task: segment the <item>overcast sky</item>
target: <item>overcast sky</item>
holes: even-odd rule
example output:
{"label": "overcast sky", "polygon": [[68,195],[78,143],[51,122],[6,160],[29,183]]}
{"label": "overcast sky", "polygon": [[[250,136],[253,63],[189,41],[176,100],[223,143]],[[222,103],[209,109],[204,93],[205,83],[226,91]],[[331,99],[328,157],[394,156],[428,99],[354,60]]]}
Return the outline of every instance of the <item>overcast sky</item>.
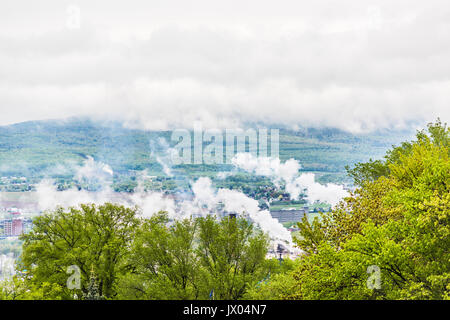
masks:
{"label": "overcast sky", "polygon": [[45,0],[16,0],[0,2],[0,125],[23,121],[74,116],[89,116],[124,120],[128,125],[152,129],[192,127],[195,121],[201,121],[205,127],[235,127],[239,122],[256,121],[272,124],[330,126],[355,131],[400,127],[441,119],[450,123],[450,2],[446,0],[346,1],[183,0],[131,0],[123,1],[91,0],[81,1]]}

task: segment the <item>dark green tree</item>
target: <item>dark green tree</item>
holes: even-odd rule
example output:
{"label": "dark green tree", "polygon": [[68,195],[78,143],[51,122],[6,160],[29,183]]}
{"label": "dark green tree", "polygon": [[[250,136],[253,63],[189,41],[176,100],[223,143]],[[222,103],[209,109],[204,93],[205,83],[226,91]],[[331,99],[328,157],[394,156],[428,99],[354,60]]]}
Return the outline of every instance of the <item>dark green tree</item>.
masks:
{"label": "dark green tree", "polygon": [[102,300],[105,298],[100,295],[100,294],[97,277],[96,276],[93,270],[92,269],[88,287],[87,285],[86,293],[83,293],[83,300]]}

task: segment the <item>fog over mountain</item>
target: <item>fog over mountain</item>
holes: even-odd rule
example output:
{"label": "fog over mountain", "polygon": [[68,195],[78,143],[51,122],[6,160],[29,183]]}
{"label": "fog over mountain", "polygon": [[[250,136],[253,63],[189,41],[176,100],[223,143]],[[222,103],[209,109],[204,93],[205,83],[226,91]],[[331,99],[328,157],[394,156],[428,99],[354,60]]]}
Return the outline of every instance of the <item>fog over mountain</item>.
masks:
{"label": "fog over mountain", "polygon": [[0,124],[9,124],[23,121],[76,116],[91,116],[95,118],[121,120],[129,127],[154,130],[193,126],[194,121],[201,121],[204,127],[232,127],[248,121],[297,126],[329,126],[355,132],[386,128],[399,128],[420,126],[439,117],[444,121],[450,121],[449,101],[450,95],[450,4],[443,0],[418,1],[412,0],[366,2],[357,0],[300,2],[292,0],[270,1],[211,1],[201,0],[137,1],[115,2],[99,0],[58,1],[54,0],[32,1],[3,1],[0,5],[0,104],[2,112]]}

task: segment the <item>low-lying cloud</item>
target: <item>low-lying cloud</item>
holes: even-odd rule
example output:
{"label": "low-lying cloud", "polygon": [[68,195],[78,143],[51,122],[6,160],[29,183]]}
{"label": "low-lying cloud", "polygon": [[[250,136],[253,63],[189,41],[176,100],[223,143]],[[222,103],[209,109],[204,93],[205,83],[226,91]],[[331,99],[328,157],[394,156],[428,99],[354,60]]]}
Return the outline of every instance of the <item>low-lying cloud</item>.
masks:
{"label": "low-lying cloud", "polygon": [[280,1],[228,1],[224,3],[199,0],[186,3],[182,1],[129,1],[119,4],[101,0],[77,2],[81,16],[79,29],[67,28],[67,4],[60,1],[46,0],[36,4],[18,1],[0,4],[0,103],[3,112],[0,124],[39,119],[85,116],[123,120],[128,126],[150,129],[192,128],[194,121],[201,121],[205,127],[231,127],[250,121],[275,124],[337,127],[354,132],[390,127],[401,127],[433,120],[438,116],[445,121],[450,119],[448,104],[450,100],[450,4],[446,1],[380,1],[372,7],[358,0],[303,2],[286,0]]}

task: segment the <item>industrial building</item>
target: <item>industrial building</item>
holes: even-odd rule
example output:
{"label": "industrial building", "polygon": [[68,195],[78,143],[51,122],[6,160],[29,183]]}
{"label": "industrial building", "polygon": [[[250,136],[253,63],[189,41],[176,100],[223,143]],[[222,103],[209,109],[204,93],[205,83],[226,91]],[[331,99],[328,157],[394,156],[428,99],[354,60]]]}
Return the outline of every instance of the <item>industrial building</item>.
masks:
{"label": "industrial building", "polygon": [[270,213],[273,218],[277,219],[280,223],[291,222],[300,222],[305,214],[307,214],[308,210],[304,208],[302,209],[282,210],[271,210]]}

